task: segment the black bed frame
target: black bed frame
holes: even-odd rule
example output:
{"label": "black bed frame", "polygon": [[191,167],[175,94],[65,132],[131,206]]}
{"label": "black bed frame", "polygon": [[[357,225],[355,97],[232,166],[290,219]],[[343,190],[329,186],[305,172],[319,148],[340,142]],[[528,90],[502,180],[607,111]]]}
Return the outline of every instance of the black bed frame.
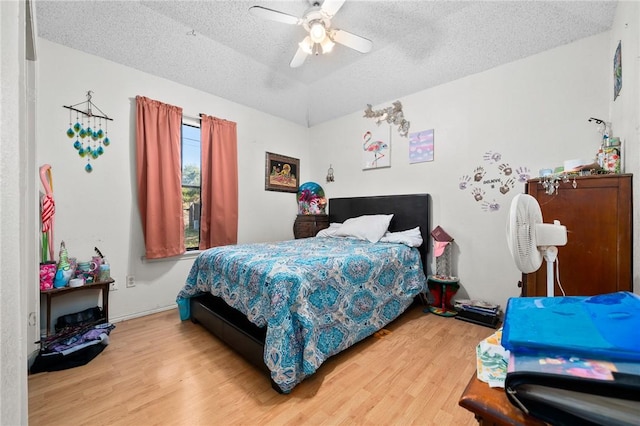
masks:
{"label": "black bed frame", "polygon": [[[389,231],[394,232],[420,227],[424,242],[419,248],[423,265],[428,265],[427,259],[430,242],[429,238],[431,226],[430,221],[431,211],[430,198],[429,194],[413,194],[409,195],[397,195],[362,197],[336,198],[329,200],[329,221],[342,223],[349,218],[370,214],[395,214],[389,226]],[[262,370],[270,377],[270,372],[263,360],[264,346],[266,329],[258,327],[252,323],[240,312],[226,304],[222,299],[207,293],[190,299],[191,319],[194,323],[199,323],[242,356],[253,365]],[[282,393],[281,389],[271,380],[272,387],[277,391]],[[428,267],[424,266],[426,275]]]}

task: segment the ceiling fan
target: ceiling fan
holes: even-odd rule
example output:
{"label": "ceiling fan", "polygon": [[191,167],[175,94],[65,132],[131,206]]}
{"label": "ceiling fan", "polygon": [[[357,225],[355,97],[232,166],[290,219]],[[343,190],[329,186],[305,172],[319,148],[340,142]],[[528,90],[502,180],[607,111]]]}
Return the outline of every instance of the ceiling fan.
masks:
{"label": "ceiling fan", "polygon": [[340,29],[331,28],[331,20],[343,5],[346,0],[325,0],[321,2],[317,0],[310,0],[311,6],[304,14],[301,19],[292,15],[260,6],[249,7],[249,12],[257,17],[292,25],[301,25],[309,34],[298,44],[298,48],[290,63],[290,67],[295,68],[301,66],[309,54],[329,53],[337,42],[338,43],[362,53],[368,53],[372,47],[372,42],[365,38]]}

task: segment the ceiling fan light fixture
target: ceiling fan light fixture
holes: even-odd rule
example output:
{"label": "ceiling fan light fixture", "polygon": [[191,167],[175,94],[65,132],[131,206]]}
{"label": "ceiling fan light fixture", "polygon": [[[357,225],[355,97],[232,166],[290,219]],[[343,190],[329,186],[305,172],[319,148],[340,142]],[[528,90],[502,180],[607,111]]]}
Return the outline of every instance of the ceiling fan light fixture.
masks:
{"label": "ceiling fan light fixture", "polygon": [[326,37],[326,30],[324,24],[320,21],[316,21],[310,24],[309,35],[311,39],[314,43],[321,43]]}
{"label": "ceiling fan light fixture", "polygon": [[372,48],[372,41],[344,30],[332,28],[332,20],[347,0],[306,0],[312,5],[304,13],[301,18],[262,6],[254,6],[249,8],[249,12],[256,17],[291,25],[300,26],[306,31],[306,37],[299,43],[295,53],[289,64],[291,68],[300,67],[310,55],[329,54],[336,44],[344,46],[362,53],[369,53]]}
{"label": "ceiling fan light fixture", "polygon": [[306,36],[303,40],[303,41],[298,44],[300,48],[301,49],[306,53],[310,55],[311,54],[313,53],[313,47],[314,43],[311,40],[309,36]]}
{"label": "ceiling fan light fixture", "polygon": [[330,53],[335,45],[335,44],[328,36],[320,43],[321,45],[323,54]]}

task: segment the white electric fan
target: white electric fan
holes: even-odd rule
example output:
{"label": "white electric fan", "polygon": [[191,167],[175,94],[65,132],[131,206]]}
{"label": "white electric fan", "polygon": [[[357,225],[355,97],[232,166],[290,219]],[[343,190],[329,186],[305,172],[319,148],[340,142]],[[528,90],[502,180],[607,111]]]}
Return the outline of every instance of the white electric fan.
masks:
{"label": "white electric fan", "polygon": [[540,206],[535,198],[527,194],[518,194],[513,199],[511,205],[509,219],[507,223],[507,238],[510,251],[518,269],[524,273],[531,273],[536,271],[540,268],[543,258],[547,263],[547,296],[554,297],[554,272],[553,268],[557,258],[558,251],[557,246],[564,246],[567,242],[567,230],[558,220],[554,220],[554,224],[544,223]]}

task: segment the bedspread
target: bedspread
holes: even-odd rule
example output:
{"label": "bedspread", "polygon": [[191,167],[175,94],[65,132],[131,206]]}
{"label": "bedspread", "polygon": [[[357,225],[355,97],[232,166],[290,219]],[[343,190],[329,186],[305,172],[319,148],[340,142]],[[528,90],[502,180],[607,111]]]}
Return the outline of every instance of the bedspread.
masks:
{"label": "bedspread", "polygon": [[264,356],[264,361],[271,372],[271,378],[287,394],[307,376],[313,374],[326,359],[379,330],[398,316],[407,308],[418,293],[425,291],[425,278],[418,250],[401,244],[389,243],[374,243],[346,238],[308,238],[288,241],[216,247],[201,253],[193,264],[184,287],[178,294],[178,302],[204,292],[210,292],[241,312],[258,327],[267,327]]}

